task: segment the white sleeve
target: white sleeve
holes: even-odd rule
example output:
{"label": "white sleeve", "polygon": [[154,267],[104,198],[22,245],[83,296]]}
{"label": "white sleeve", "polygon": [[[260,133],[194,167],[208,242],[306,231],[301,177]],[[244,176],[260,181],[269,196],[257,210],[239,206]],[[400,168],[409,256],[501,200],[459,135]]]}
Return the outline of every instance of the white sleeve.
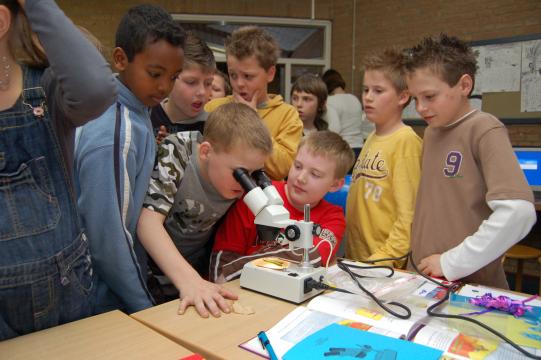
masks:
{"label": "white sleeve", "polygon": [[503,254],[511,247],[527,235],[536,221],[536,213],[533,203],[518,199],[511,200],[494,200],[486,202],[494,212],[485,220],[481,224],[478,230],[458,245],[442,254],[440,262],[444,277],[451,281],[459,279],[469,275],[490,263]]}

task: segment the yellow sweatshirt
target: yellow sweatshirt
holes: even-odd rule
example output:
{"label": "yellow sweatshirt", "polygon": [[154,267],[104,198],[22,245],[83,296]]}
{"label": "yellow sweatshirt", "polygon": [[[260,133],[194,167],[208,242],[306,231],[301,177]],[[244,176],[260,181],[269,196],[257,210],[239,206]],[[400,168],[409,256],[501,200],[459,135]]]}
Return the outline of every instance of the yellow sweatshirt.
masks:
{"label": "yellow sweatshirt", "polygon": [[[370,135],[365,143],[354,167],[352,178],[347,200],[346,222],[347,230],[346,257],[357,260],[372,260],[390,257],[398,257],[404,255],[409,251],[411,231],[416,196],[420,175],[422,141],[408,125],[389,135],[383,136],[377,136],[374,132]],[[401,267],[405,261],[378,263],[397,267]]]}

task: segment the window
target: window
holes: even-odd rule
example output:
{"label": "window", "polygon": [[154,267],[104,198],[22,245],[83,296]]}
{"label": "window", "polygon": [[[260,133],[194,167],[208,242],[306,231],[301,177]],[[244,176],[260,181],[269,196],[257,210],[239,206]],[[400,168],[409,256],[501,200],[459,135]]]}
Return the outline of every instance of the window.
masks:
{"label": "window", "polygon": [[257,25],[262,27],[270,33],[277,41],[281,49],[281,56],[278,61],[275,79],[269,86],[269,92],[281,94],[289,103],[291,85],[299,75],[308,72],[318,74],[322,74],[324,70],[330,67],[331,25],[330,21],[320,20],[256,17],[202,15],[172,14],[173,18],[181,24],[184,29],[192,32],[205,41],[213,51],[216,59],[218,68],[226,72],[224,41],[233,31],[239,27],[246,25]]}

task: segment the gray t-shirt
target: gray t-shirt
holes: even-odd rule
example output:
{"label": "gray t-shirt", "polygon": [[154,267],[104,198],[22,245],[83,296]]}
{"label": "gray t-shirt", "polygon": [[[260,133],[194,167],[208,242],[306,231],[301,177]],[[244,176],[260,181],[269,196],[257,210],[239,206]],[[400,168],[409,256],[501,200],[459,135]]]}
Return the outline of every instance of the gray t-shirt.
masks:
{"label": "gray t-shirt", "polygon": [[192,265],[199,265],[207,253],[207,244],[218,221],[235,201],[223,198],[216,190],[213,185],[202,178],[199,164],[198,147],[202,135],[198,131],[174,133],[165,138],[158,148],[156,163],[144,203],[144,207],[162,214],[166,216],[164,223],[165,228],[182,255]]}

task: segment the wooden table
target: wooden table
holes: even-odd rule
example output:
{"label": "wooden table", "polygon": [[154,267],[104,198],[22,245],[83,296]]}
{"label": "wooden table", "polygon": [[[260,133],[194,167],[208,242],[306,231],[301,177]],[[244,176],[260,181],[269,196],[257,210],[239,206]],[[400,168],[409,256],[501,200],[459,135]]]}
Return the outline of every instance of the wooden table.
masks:
{"label": "wooden table", "polygon": [[12,360],[21,359],[49,359],[53,360],[64,359],[116,359],[146,359],[163,359],[178,360],[193,353],[136,321],[118,310],[107,313],[4,341],[0,343],[0,358]]}
{"label": "wooden table", "polygon": [[238,347],[242,343],[257,335],[259,331],[269,329],[296,307],[296,305],[240,288],[239,279],[224,285],[239,295],[239,301],[244,306],[252,306],[256,313],[252,315],[224,314],[219,318],[201,318],[192,306],[181,316],[177,315],[178,301],[170,302],[130,315],[135,319],[166,336],[183,346],[210,359],[260,359],[262,358]]}

